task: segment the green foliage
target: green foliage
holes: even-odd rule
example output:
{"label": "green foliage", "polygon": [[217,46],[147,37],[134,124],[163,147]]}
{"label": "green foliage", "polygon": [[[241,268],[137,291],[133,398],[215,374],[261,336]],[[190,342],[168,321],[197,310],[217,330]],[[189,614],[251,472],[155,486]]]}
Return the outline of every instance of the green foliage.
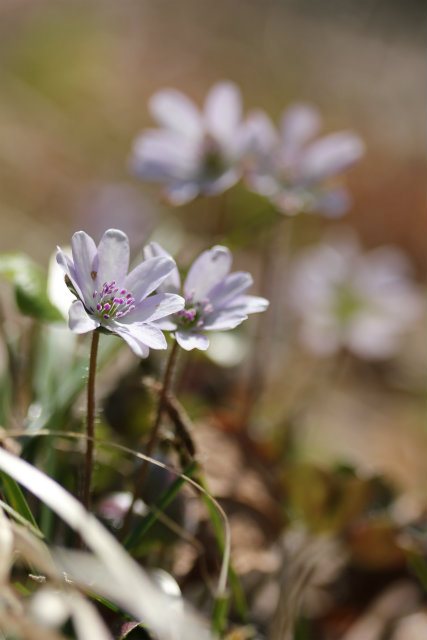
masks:
{"label": "green foliage", "polygon": [[35,531],[41,536],[42,535],[34,517],[20,488],[16,481],[4,472],[0,471],[0,475],[2,490],[9,504],[16,513]]}
{"label": "green foliage", "polygon": [[12,284],[18,309],[24,315],[48,322],[62,321],[63,319],[59,311],[50,301],[47,295],[47,278],[45,273],[40,266],[24,254],[16,253],[0,254],[0,276],[4,278]]}

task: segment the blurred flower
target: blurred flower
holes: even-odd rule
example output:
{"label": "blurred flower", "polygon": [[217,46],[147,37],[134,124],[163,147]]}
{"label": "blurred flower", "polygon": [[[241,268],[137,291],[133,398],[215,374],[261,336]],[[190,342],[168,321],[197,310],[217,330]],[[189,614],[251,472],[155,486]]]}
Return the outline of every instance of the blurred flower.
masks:
{"label": "blurred flower", "polygon": [[282,213],[292,215],[302,212],[318,212],[328,217],[336,217],[343,214],[349,206],[349,198],[347,192],[342,188],[324,182],[351,167],[363,154],[364,146],[360,138],[354,133],[347,131],[330,134],[313,141],[321,126],[321,116],[311,104],[293,104],[283,112],[278,131],[268,116],[263,111],[254,111],[246,120],[246,135],[250,139],[253,152],[252,162],[248,164],[246,179],[250,189],[269,198]]}
{"label": "blurred flower", "polygon": [[[68,317],[69,309],[75,298],[70,290],[64,290],[64,274],[56,259],[56,252],[51,255],[49,262],[47,286],[47,293],[50,300],[58,309],[64,318],[64,319]],[[68,257],[71,253],[71,247],[66,246],[63,251]]]}
{"label": "blurred flower", "polygon": [[[245,294],[254,281],[249,273],[240,271],[229,274],[232,261],[231,252],[225,247],[218,245],[202,253],[191,266],[183,286],[183,291],[185,298],[185,307],[159,325],[164,329],[174,331],[177,342],[185,350],[199,349],[206,350],[209,345],[209,339],[201,332],[233,329],[247,319],[248,314],[264,311],[269,304],[266,299]],[[180,276],[176,268],[161,285],[162,290],[179,292],[181,288]],[[168,255],[157,244],[152,242],[146,248],[146,256]]]}
{"label": "blurred flower", "polygon": [[125,340],[136,355],[140,357],[147,357],[150,348],[163,349],[167,347],[165,338],[155,321],[183,308],[184,301],[180,296],[166,293],[151,295],[176,266],[171,256],[158,256],[143,261],[128,274],[129,260],[129,243],[127,235],[120,230],[109,229],[104,234],[97,248],[91,237],[81,230],[72,236],[72,261],[59,247],[56,260],[65,272],[67,285],[77,298],[69,309],[69,328],[77,333],[85,333],[100,328],[115,333]]}
{"label": "blurred flower", "polygon": [[295,260],[291,269],[289,299],[290,305],[301,321],[300,330],[303,343],[317,355],[330,355],[344,347],[358,356],[367,359],[379,359],[391,357],[397,350],[401,338],[419,316],[422,309],[420,296],[415,284],[411,281],[409,264],[404,254],[395,247],[382,247],[363,254],[356,239],[352,234],[339,236],[333,236],[323,244],[303,251]]}
{"label": "blurred flower", "polygon": [[131,166],[136,175],[147,181],[161,182],[165,184],[165,197],[171,204],[180,205],[192,200],[199,194],[214,195],[224,191],[236,183],[241,175],[240,161],[245,151],[245,130],[241,122],[241,99],[238,87],[230,82],[222,82],[214,85],[209,92],[202,111],[185,95],[174,89],[164,89],[153,95],[149,104],[150,111],[162,128],[143,131],[134,144]]}

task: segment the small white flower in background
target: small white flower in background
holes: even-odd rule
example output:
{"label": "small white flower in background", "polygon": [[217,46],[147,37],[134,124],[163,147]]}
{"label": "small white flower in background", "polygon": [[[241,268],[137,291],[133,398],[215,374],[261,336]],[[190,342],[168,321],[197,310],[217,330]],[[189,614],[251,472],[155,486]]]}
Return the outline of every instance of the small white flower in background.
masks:
{"label": "small white flower in background", "polygon": [[[247,319],[248,314],[265,311],[269,303],[265,298],[245,294],[253,282],[252,276],[246,272],[239,271],[230,273],[232,258],[231,252],[225,247],[218,245],[202,253],[194,262],[189,270],[183,286],[183,293],[185,297],[185,308],[158,324],[162,329],[173,331],[179,345],[186,350],[198,349],[205,350],[209,347],[209,339],[204,335],[204,331],[219,331],[233,329]],[[178,270],[174,269],[160,287],[161,291],[180,292],[181,282]],[[145,249],[145,257],[169,255],[153,241]]]}
{"label": "small white flower in background", "polygon": [[[64,271],[58,263],[56,257],[56,251],[51,257],[49,261],[47,287],[47,293],[50,300],[58,309],[65,319],[68,317],[70,305],[75,301],[75,297],[71,291],[64,287]],[[70,257],[71,255],[71,247],[67,247],[62,248],[65,254]]]}
{"label": "small white flower in background", "polygon": [[174,89],[164,89],[153,95],[149,103],[150,113],[162,128],[144,130],[135,142],[131,162],[132,171],[143,180],[165,183],[164,196],[172,205],[180,205],[190,201],[200,194],[207,195],[214,195],[222,192],[234,185],[241,176],[240,161],[245,151],[245,128],[241,121],[241,98],[239,88],[231,82],[221,82],[214,85],[208,94],[202,111],[185,95]]}
{"label": "small white flower in background", "polygon": [[398,350],[403,336],[420,316],[422,308],[420,294],[410,275],[410,266],[406,257],[399,249],[392,247],[381,247],[363,254],[355,235],[349,234],[333,236],[322,244],[302,251],[294,260],[290,273],[289,305],[300,321],[300,336],[305,346],[317,355],[331,355],[344,347],[359,357],[367,359],[382,359],[390,357]]}
{"label": "small white flower in background", "polygon": [[338,217],[348,209],[350,202],[349,197],[344,188],[331,184],[329,180],[352,166],[363,155],[364,145],[357,135],[349,131],[334,133],[315,139],[321,127],[321,118],[319,112],[311,105],[302,103],[292,105],[283,112],[278,131],[267,115],[261,111],[253,111],[246,120],[246,135],[250,139],[253,156],[247,167],[246,180],[250,189],[270,199],[276,208],[284,214],[293,215],[302,212],[317,212],[327,217]]}
{"label": "small white flower in background", "polygon": [[72,260],[59,247],[56,258],[66,275],[67,284],[77,299],[72,304],[69,310],[69,328],[76,333],[86,333],[101,328],[116,334],[125,340],[135,354],[140,357],[147,357],[150,349],[166,349],[167,345],[165,337],[155,322],[183,308],[184,299],[176,294],[158,293],[151,295],[175,268],[175,263],[170,256],[156,256],[143,261],[128,274],[129,262],[129,240],[125,233],[116,229],[109,229],[104,233],[98,247],[89,235],[82,231],[75,233],[72,238]]}

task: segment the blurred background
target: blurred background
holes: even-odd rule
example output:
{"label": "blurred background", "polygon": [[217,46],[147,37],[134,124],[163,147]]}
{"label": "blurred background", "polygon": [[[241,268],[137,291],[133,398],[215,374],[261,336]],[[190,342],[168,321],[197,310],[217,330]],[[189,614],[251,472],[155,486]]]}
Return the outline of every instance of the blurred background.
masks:
{"label": "blurred background", "polygon": [[3,0],[0,9],[0,69],[2,88],[0,103],[0,169],[2,233],[0,249],[21,248],[45,263],[52,246],[68,240],[70,232],[84,226],[89,232],[99,211],[103,211],[103,229],[119,216],[124,231],[158,216],[157,190],[138,185],[129,175],[126,163],[134,137],[143,128],[152,124],[146,106],[151,93],[165,86],[175,86],[201,103],[209,87],[217,80],[230,79],[241,86],[245,109],[262,107],[275,119],[290,101],[312,100],[325,116],[325,131],[356,129],[367,143],[367,156],[348,178],[355,202],[349,221],[360,231],[367,245],[396,242],[410,252],[421,275],[425,273],[424,184],[425,125],[423,84],[425,31],[423,2],[416,0],[303,0],[217,0],[166,0],[80,1]]}
{"label": "blurred background", "polygon": [[[99,239],[104,229],[115,225],[129,234],[136,251],[153,230],[162,230],[170,248],[194,245],[191,254],[214,243],[216,200],[201,199],[176,211],[160,202],[159,188],[136,181],[127,167],[135,135],[153,123],[146,107],[151,94],[164,87],[176,87],[200,104],[214,82],[228,78],[240,86],[245,110],[261,107],[276,120],[289,102],[308,101],[318,106],[324,117],[324,133],[351,128],[366,141],[366,156],[345,178],[354,203],[344,222],[357,231],[365,248],[393,244],[408,252],[418,284],[423,285],[426,271],[425,188],[425,6],[420,0],[289,0],[2,0],[0,7],[0,214],[1,218],[0,251],[23,251],[46,268],[56,245],[67,245],[73,232],[82,228]],[[424,396],[425,328],[422,319],[395,360],[380,364],[347,359],[319,364],[301,354],[285,353],[268,372],[270,388],[256,409],[251,433],[241,433],[237,415],[243,392],[232,366],[225,370],[199,358],[188,368],[180,387],[185,405],[200,424],[195,439],[205,461],[212,491],[240,516],[233,520],[236,567],[249,591],[256,585],[252,611],[265,627],[281,613],[270,604],[281,598],[280,557],[292,558],[290,585],[300,570],[295,540],[288,536],[277,554],[277,542],[290,521],[304,522],[310,532],[344,532],[348,565],[330,594],[306,599],[306,619],[300,618],[297,639],[418,640],[426,623],[416,578],[408,570],[401,535],[409,535],[411,551],[425,512],[425,463]],[[252,270],[251,253],[255,248],[244,222],[261,204],[238,187],[226,194],[227,222],[233,248],[243,248],[239,263]],[[297,245],[318,240],[331,223],[312,216],[298,218]],[[334,566],[342,550],[309,547],[307,553],[326,557],[318,584],[335,579],[343,565]],[[105,412],[109,421],[123,389],[110,383]],[[191,595],[191,559],[173,565]],[[383,614],[383,625],[375,623],[378,606]],[[240,346],[227,342],[226,351]]]}

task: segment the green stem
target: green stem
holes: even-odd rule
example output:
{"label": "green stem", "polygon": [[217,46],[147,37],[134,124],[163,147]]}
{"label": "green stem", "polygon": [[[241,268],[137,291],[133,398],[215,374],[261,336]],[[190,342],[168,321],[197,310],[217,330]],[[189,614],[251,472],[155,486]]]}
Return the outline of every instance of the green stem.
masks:
{"label": "green stem", "polygon": [[87,438],[86,450],[85,473],[82,502],[86,509],[90,510],[91,486],[93,467],[94,437],[95,429],[95,386],[96,364],[99,340],[99,333],[95,330],[92,335],[92,339],[90,355],[89,370],[87,390],[87,428],[86,432]]}
{"label": "green stem", "polygon": [[[178,352],[179,346],[175,339],[172,347],[167,364],[156,412],[155,418],[149,441],[146,448],[145,455],[150,458],[156,445],[161,424],[162,417],[166,404],[166,399],[171,383],[173,373]],[[135,485],[132,500],[124,519],[121,532],[122,539],[127,534],[129,527],[135,503],[141,494],[148,470],[149,466],[149,460],[144,459],[138,476]]]}
{"label": "green stem", "polygon": [[[246,428],[252,410],[257,401],[263,393],[268,375],[268,364],[272,356],[272,347],[275,335],[277,320],[277,288],[278,284],[277,263],[279,256],[283,257],[282,264],[287,266],[289,258],[291,234],[291,219],[282,214],[278,214],[265,239],[261,261],[261,272],[260,287],[261,295],[267,298],[270,302],[270,306],[266,312],[258,315],[251,360],[248,366],[249,373],[246,403],[242,411],[242,427]],[[286,246],[283,245],[283,229],[286,221]]]}

